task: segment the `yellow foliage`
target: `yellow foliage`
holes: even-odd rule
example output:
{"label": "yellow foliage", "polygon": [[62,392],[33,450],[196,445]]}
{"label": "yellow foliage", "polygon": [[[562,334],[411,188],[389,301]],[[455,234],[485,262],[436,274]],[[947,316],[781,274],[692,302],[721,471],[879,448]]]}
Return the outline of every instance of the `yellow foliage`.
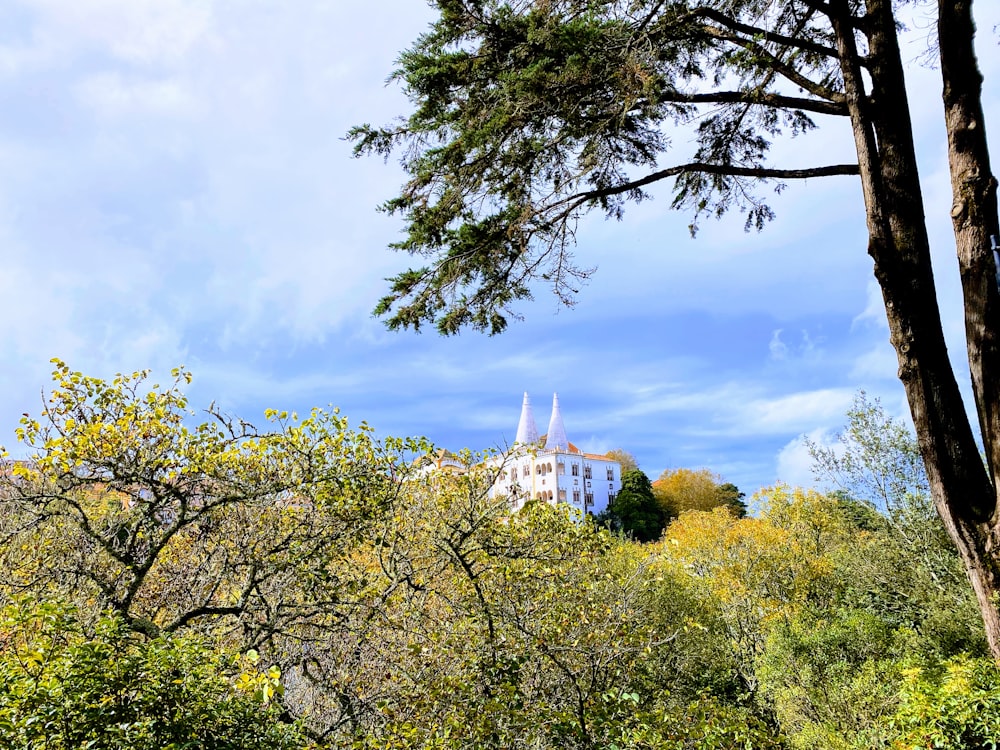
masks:
{"label": "yellow foliage", "polygon": [[675,517],[686,511],[707,511],[720,505],[718,490],[722,478],[707,469],[695,470],[680,468],[665,471],[652,485],[654,495],[664,510],[671,516]]}
{"label": "yellow foliage", "polygon": [[709,512],[693,511],[684,513],[667,528],[657,553],[696,578],[710,591],[719,607],[738,656],[746,666],[760,653],[770,629],[778,623],[790,621],[811,601],[829,591],[833,564],[822,542],[840,528],[832,511],[828,520],[821,512],[817,521],[812,514],[822,511],[828,501],[814,492],[780,487],[765,491],[768,502],[761,517],[738,519],[722,506]]}
{"label": "yellow foliage", "polygon": [[846,542],[851,534],[858,533],[851,527],[835,500],[812,489],[793,488],[781,484],[763,489],[752,498],[760,509],[761,517],[792,534],[803,547],[810,549],[813,554],[819,554],[834,544]]}

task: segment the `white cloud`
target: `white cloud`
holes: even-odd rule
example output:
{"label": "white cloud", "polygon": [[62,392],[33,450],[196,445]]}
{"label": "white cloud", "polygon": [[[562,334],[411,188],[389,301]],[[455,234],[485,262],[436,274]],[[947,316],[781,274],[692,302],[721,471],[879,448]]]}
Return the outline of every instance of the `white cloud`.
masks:
{"label": "white cloud", "polygon": [[863,311],[853,318],[851,325],[851,330],[867,326],[888,330],[888,324],[886,318],[885,308],[880,286],[876,281],[872,280],[867,283],[866,296],[866,305]]}
{"label": "white cloud", "polygon": [[[782,403],[790,397],[770,399],[761,395],[763,384],[759,381],[731,382],[699,390],[686,382],[683,387],[684,393],[645,402],[630,410],[635,416],[661,413],[664,419],[676,424],[683,419],[683,434],[692,437],[734,437],[778,433],[794,431],[812,423],[808,414],[798,414],[783,407]],[[693,422],[692,415],[699,415]]]}
{"label": "white cloud", "polygon": [[19,264],[15,255],[8,257],[3,274],[0,274],[0,319],[6,321],[0,336],[3,349],[12,360],[24,362],[32,360],[46,362],[48,358],[63,353],[66,357],[87,348],[87,337],[85,332],[73,324],[74,316],[66,304],[72,293],[55,275],[49,277],[44,287],[39,284],[41,276],[35,269]]}
{"label": "white cloud", "polygon": [[871,349],[857,357],[849,370],[848,377],[859,383],[895,379],[898,366],[898,361],[895,351],[887,339],[878,343]]}
{"label": "white cloud", "polygon": [[56,49],[51,40],[44,36],[35,35],[31,40],[5,44],[0,44],[0,75],[12,77],[43,66],[55,59],[56,55]]}
{"label": "white cloud", "polygon": [[145,115],[179,117],[189,117],[197,111],[198,105],[195,95],[186,86],[184,81],[176,77],[155,79],[129,79],[117,72],[93,75],[82,80],[77,88],[78,97],[85,106],[92,108],[101,116],[112,117],[135,115]]}
{"label": "white cloud", "polygon": [[780,361],[787,359],[788,355],[788,347],[781,339],[782,329],[777,329],[773,332],[769,347],[770,355],[772,359]]}
{"label": "white cloud", "polygon": [[60,47],[63,55],[74,48],[93,47],[104,50],[125,63],[143,65],[175,65],[182,61],[195,45],[206,37],[212,21],[212,8],[210,0],[78,0],[68,3],[63,0],[24,0],[24,4],[36,11],[37,34],[42,38],[51,37],[59,41],[50,48]]}
{"label": "white cloud", "polygon": [[827,425],[842,419],[853,398],[854,388],[824,388],[815,390],[798,392],[771,398],[757,398],[749,401],[740,414],[740,420],[746,420],[746,428],[754,431],[770,433],[789,432],[817,425]]}
{"label": "white cloud", "polygon": [[783,329],[775,329],[768,344],[770,359],[775,362],[787,363],[798,368],[807,365],[814,364],[823,358],[824,350],[820,345],[826,337],[820,336],[815,339],[806,328],[800,331],[798,344],[790,346],[782,339]]}
{"label": "white cloud", "polygon": [[780,449],[776,457],[776,480],[793,486],[808,487],[813,487],[818,484],[813,472],[813,459],[810,454],[807,442],[811,442],[822,448],[834,448],[838,443],[829,431],[822,429],[816,429],[793,439]]}
{"label": "white cloud", "polygon": [[[616,424],[657,415],[666,423],[674,423],[683,417],[685,424],[684,435],[703,437],[737,437],[791,434],[797,434],[821,427],[828,428],[841,423],[855,392],[855,387],[834,387],[783,393],[758,371],[752,376],[698,387],[691,376],[677,384],[661,386],[647,383],[644,397],[624,402],[607,416]],[[692,413],[700,416],[695,422],[690,421]]]}

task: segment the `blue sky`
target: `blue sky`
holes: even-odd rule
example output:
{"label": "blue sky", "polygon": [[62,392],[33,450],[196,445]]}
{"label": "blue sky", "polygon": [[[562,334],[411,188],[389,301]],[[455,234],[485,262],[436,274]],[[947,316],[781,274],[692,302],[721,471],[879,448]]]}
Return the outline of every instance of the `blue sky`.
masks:
{"label": "blue sky", "polygon": [[[193,403],[214,401],[252,421],[268,407],[299,410],[330,403],[383,434],[424,435],[447,447],[487,448],[513,439],[523,390],[530,391],[541,430],[547,424],[551,394],[558,390],[569,438],[589,451],[626,447],[654,479],[666,467],[710,468],[749,492],[778,480],[811,481],[801,435],[830,439],[858,388],[880,397],[891,413],[905,413],[879,294],[872,284],[858,183],[850,177],[794,184],[773,203],[779,218],[761,234],[744,234],[739,218],[706,223],[695,241],[686,233],[689,217],[669,212],[669,185],[617,223],[589,217],[580,228],[577,259],[598,269],[573,309],[562,309],[542,290],[522,311],[526,318],[501,336],[388,333],[369,315],[386,282],[408,259],[385,250],[401,226],[374,210],[402,180],[396,165],[352,158],[344,134],[354,123],[382,123],[407,110],[401,93],[383,84],[397,54],[430,22],[430,9],[415,0],[300,2],[207,0],[10,0],[0,4],[0,296],[0,390],[0,441],[13,448],[12,432],[22,411],[37,413],[53,356],[96,376],[147,368],[161,374],[182,363],[194,372]],[[937,73],[921,66],[930,19],[917,15],[904,42],[928,215],[951,350],[960,367],[964,351],[960,299],[948,213],[951,204]],[[978,1],[978,52],[986,80],[986,120],[994,144],[1000,143],[999,3]],[[847,124],[837,122],[775,151],[782,167],[852,159]]]}

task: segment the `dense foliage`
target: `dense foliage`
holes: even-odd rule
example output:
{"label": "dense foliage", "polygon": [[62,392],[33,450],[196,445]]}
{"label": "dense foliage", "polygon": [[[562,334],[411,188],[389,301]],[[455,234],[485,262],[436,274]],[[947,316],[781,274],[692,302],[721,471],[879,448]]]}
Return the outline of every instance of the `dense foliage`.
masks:
{"label": "dense foliage", "polygon": [[716,507],[725,506],[738,517],[745,517],[747,509],[744,493],[732,483],[724,483],[720,477],[707,469],[695,470],[679,468],[665,470],[652,485],[654,495],[667,517],[675,518],[684,512],[694,510],[709,511]]}
{"label": "dense foliage", "polygon": [[[365,426],[355,431],[337,414],[271,415],[268,431],[219,414],[195,428],[180,386],[150,387],[141,372],[106,383],[57,365],[55,387],[41,418],[25,417],[19,436],[33,449],[26,461],[8,462],[1,489],[0,745],[15,748],[183,748],[187,747],[362,748],[883,748],[988,746],[999,740],[1000,675],[987,658],[982,627],[954,550],[926,545],[935,517],[915,484],[907,484],[908,512],[895,514],[868,505],[869,498],[775,486],[757,495],[755,517],[740,517],[725,506],[683,513],[653,542],[642,543],[604,529],[566,508],[534,503],[511,517],[507,499],[488,496],[493,477],[468,455],[468,474],[427,473],[411,460],[427,448],[419,441],[376,440]],[[628,491],[651,496],[648,478],[633,471]],[[865,447],[863,428],[850,446]]]}
{"label": "dense foliage", "polygon": [[8,604],[0,617],[0,631],[4,644],[0,654],[0,745],[7,748],[44,748],[48,750],[98,749],[103,750],[153,750],[204,747],[233,750],[256,746],[279,750],[302,748],[306,740],[272,699],[280,692],[278,669],[259,670],[255,658],[210,648],[202,639],[188,635],[171,638],[147,639],[131,631],[119,616],[101,616],[84,628],[75,609],[48,602],[32,603],[23,598]]}
{"label": "dense foliage", "polygon": [[653,541],[659,538],[666,524],[668,516],[656,501],[650,479],[639,468],[623,471],[620,491],[606,510],[597,518],[598,522],[613,530],[621,532],[639,542]]}

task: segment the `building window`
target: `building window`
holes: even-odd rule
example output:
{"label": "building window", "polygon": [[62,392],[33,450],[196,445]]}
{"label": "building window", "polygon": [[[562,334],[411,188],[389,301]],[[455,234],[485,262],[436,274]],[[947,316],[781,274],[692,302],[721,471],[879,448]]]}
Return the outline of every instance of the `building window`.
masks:
{"label": "building window", "polygon": [[560,461],[557,465],[558,474],[562,476],[563,475],[565,475],[565,463],[561,462]]}
{"label": "building window", "polygon": [[590,507],[594,505],[594,497],[592,493],[585,493],[585,507]]}
{"label": "building window", "polygon": [[609,508],[613,506],[614,501],[616,497],[615,493],[611,492],[609,492],[608,506]]}
{"label": "building window", "polygon": [[607,470],[607,479],[611,482],[614,478],[614,474],[613,467],[608,467]]}
{"label": "building window", "polygon": [[530,475],[530,468],[528,464],[524,464],[522,467],[522,477],[526,477]]}
{"label": "building window", "polygon": [[576,505],[580,503],[580,491],[578,490],[574,490],[573,493],[573,501]]}
{"label": "building window", "polygon": [[571,468],[571,472],[572,476],[579,476],[579,465],[575,464],[573,464]]}
{"label": "building window", "polygon": [[588,465],[584,467],[584,478],[587,479],[592,479],[592,467]]}

